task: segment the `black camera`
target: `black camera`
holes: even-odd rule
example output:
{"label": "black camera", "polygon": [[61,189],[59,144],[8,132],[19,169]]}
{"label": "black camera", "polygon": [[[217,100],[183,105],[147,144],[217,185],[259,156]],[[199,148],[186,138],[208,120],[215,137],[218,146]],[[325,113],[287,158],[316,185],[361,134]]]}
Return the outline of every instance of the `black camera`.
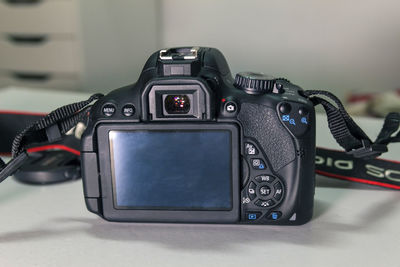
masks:
{"label": "black camera", "polygon": [[233,79],[224,56],[217,49],[202,47],[182,47],[157,51],[147,61],[137,83],[113,91],[95,103],[91,110],[88,126],[82,137],[81,158],[85,200],[89,210],[110,221],[151,222],[237,223],[295,225],[306,223],[312,217],[315,182],[314,166],[315,152],[315,113],[313,103],[306,98],[301,88],[282,78],[275,78],[264,74],[248,72],[240,73]]}

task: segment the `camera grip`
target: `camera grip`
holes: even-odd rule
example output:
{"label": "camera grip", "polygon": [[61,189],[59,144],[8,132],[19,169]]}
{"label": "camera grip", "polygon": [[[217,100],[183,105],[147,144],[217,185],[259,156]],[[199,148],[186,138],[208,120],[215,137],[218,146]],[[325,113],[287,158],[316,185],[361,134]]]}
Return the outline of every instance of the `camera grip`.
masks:
{"label": "camera grip", "polygon": [[242,103],[238,116],[238,120],[242,123],[244,134],[247,137],[253,138],[258,141],[271,164],[274,171],[277,171],[295,159],[296,151],[292,138],[280,121],[275,110],[269,107],[263,105],[250,103]]}

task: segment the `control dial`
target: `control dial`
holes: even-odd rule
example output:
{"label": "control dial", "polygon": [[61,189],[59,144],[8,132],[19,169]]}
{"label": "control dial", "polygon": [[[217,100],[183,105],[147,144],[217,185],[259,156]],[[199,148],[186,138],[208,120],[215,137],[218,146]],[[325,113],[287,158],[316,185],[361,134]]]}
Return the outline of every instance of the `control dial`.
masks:
{"label": "control dial", "polygon": [[241,72],[236,75],[235,79],[234,86],[244,91],[249,94],[262,94],[272,92],[273,89],[275,84],[276,79],[272,76],[260,73],[250,72]]}

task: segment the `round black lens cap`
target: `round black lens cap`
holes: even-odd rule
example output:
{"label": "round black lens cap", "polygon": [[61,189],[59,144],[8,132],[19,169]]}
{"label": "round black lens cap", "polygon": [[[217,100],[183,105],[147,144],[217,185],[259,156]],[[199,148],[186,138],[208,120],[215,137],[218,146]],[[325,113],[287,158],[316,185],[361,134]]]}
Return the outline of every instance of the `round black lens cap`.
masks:
{"label": "round black lens cap", "polygon": [[110,103],[105,104],[102,108],[102,111],[103,115],[107,116],[108,117],[112,116],[115,112],[116,111],[116,107],[112,104]]}
{"label": "round black lens cap", "polygon": [[122,112],[124,116],[128,117],[132,116],[135,112],[135,109],[134,105],[130,104],[126,104],[122,109]]}

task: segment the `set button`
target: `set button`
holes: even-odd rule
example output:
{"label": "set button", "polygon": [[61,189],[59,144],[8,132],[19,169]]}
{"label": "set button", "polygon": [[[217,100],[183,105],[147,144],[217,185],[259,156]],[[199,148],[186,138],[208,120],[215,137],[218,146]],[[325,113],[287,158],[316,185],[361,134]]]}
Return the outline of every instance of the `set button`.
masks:
{"label": "set button", "polygon": [[271,193],[271,188],[267,186],[262,186],[261,188],[260,186],[259,193],[261,197],[266,197],[270,195]]}

